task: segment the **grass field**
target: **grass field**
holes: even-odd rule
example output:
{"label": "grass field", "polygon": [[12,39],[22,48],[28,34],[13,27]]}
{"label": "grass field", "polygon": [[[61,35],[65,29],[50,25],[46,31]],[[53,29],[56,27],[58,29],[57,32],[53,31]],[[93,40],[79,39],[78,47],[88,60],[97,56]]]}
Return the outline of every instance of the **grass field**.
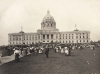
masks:
{"label": "grass field", "polygon": [[45,54],[36,54],[38,55],[32,54],[25,57],[21,58],[21,62],[17,63],[13,61],[10,62],[2,65],[0,67],[0,74],[100,74],[100,48],[96,48],[95,50],[92,50],[88,48],[86,48],[82,50],[77,50],[75,49],[71,51],[71,56],[66,56],[64,55],[66,54],[56,53],[52,50],[50,50],[49,54],[49,58],[46,58]]}

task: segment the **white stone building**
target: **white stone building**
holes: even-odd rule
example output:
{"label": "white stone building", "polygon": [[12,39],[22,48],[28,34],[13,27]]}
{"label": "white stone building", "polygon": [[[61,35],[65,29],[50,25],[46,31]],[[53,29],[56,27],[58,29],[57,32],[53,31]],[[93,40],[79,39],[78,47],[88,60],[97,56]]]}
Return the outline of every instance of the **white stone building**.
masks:
{"label": "white stone building", "polygon": [[9,33],[8,36],[8,44],[10,45],[14,45],[27,44],[25,45],[29,44],[42,42],[41,43],[59,42],[60,43],[90,43],[90,31],[80,31],[76,29],[77,30],[71,31],[60,32],[59,29],[56,28],[56,23],[54,19],[50,14],[48,10],[47,13],[45,17],[43,19],[41,25],[41,29],[39,29],[38,28],[37,33],[25,33],[22,31],[18,33]]}

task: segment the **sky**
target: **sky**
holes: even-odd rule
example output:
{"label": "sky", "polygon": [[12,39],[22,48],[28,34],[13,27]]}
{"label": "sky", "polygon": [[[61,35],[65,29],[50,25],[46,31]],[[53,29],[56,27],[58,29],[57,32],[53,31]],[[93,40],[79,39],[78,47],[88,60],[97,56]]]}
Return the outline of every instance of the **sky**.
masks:
{"label": "sky", "polygon": [[23,31],[27,33],[37,32],[37,30],[41,28],[41,23],[48,10],[50,11],[50,13],[54,18],[56,22],[56,26],[59,30],[60,31],[71,31],[75,30],[75,23],[76,25],[78,30],[83,30],[90,31],[90,40],[95,41],[96,41],[100,40],[100,7],[100,0],[0,0],[0,45],[7,45],[8,43],[8,34],[11,33],[19,33],[21,30],[21,26],[23,26]]}

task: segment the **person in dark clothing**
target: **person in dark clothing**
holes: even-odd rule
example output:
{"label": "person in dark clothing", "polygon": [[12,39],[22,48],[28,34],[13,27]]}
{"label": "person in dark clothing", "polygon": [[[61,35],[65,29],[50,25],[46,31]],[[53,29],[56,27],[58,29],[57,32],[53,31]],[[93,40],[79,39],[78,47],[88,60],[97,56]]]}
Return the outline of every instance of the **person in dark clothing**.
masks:
{"label": "person in dark clothing", "polygon": [[49,47],[47,47],[45,51],[46,56],[48,59],[49,55],[48,56],[49,53]]}
{"label": "person in dark clothing", "polygon": [[67,47],[69,48],[68,51],[69,52],[68,56],[72,55],[71,54],[71,46]]}
{"label": "person in dark clothing", "polygon": [[10,48],[9,46],[7,50],[8,56],[11,56],[11,53]]}

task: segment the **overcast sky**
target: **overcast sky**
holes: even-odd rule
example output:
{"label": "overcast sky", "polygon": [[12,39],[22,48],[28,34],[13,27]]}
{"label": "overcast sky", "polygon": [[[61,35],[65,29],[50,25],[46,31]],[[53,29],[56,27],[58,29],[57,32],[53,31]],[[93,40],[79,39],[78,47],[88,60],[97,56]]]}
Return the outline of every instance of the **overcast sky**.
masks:
{"label": "overcast sky", "polygon": [[8,33],[17,33],[21,31],[21,24],[23,27],[23,31],[26,32],[36,32],[38,28],[39,30],[41,27],[41,23],[43,18],[46,14],[49,9],[50,13],[54,18],[56,22],[56,27],[61,31],[73,31],[75,28],[75,24],[76,24],[78,29],[81,30],[85,30],[90,31],[91,35],[90,36],[91,40],[95,41],[100,40],[100,7],[100,0],[0,0],[0,45],[7,45],[8,43]]}

